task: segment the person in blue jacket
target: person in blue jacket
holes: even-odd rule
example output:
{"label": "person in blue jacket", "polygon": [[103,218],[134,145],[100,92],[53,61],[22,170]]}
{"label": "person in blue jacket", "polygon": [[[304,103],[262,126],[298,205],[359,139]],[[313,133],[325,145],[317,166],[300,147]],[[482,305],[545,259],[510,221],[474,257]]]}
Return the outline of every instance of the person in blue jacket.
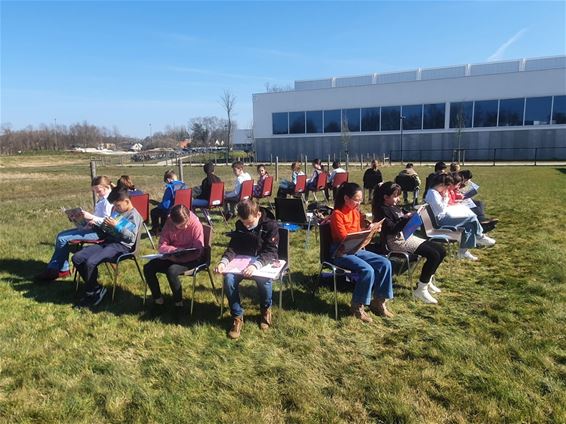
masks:
{"label": "person in blue jacket", "polygon": [[160,232],[175,202],[175,194],[177,190],[187,188],[186,184],[182,181],[178,180],[176,173],[172,170],[167,170],[164,175],[165,189],[163,197],[160,203],[150,212],[152,227],[152,231],[156,233]]}

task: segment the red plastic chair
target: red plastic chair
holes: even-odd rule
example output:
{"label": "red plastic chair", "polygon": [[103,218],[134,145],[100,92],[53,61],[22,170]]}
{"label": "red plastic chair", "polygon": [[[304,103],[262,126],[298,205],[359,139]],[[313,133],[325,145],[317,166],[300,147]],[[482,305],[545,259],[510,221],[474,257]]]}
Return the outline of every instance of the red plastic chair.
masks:
{"label": "red plastic chair", "polygon": [[349,181],[349,174],[348,172],[344,172],[342,173],[336,173],[332,181],[332,186],[333,198],[337,197],[336,196],[337,189],[343,184]]}
{"label": "red plastic chair", "polygon": [[174,205],[183,205],[189,209],[190,211],[192,204],[192,191],[191,187],[186,189],[180,189],[175,192],[175,200]]}
{"label": "red plastic chair", "polygon": [[200,208],[205,218],[210,226],[212,226],[212,222],[210,218],[210,211],[215,208],[220,208],[220,213],[225,221],[224,213],[222,209],[224,202],[224,182],[216,182],[211,184],[211,188],[210,192],[209,203],[207,207]]}
{"label": "red plastic chair", "polygon": [[149,220],[150,215],[149,210],[149,194],[146,193],[138,195],[134,195],[130,197],[132,204],[141,216],[143,221],[143,225],[146,232],[151,243],[153,249],[155,249],[155,245],[150,232],[146,224]]}
{"label": "red plastic chair", "polygon": [[300,197],[302,198],[306,189],[306,175],[302,174],[303,175],[298,175],[296,178],[296,182],[294,192],[294,197]]}
{"label": "red plastic chair", "polygon": [[261,193],[255,198],[259,199],[271,197],[272,193],[273,183],[273,177],[271,176],[267,176],[264,182],[263,188]]}
{"label": "red plastic chair", "polygon": [[242,182],[241,186],[240,191],[239,201],[250,199],[252,198],[254,181],[252,180],[247,180]]}
{"label": "red plastic chair", "polygon": [[[316,193],[320,191],[324,191],[326,189],[327,183],[328,174],[325,172],[321,172],[318,176],[317,182],[316,189],[312,191],[315,201],[319,201],[318,200],[316,196]],[[325,193],[325,197],[326,199],[326,195]],[[308,196],[307,199],[308,201]]]}

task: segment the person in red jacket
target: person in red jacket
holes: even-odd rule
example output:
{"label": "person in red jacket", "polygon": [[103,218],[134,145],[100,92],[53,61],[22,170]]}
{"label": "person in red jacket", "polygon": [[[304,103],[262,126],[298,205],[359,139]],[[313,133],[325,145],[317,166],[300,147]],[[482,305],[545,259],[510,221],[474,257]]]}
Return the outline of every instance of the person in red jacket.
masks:
{"label": "person in red jacket", "polygon": [[144,276],[151,291],[153,300],[152,315],[158,315],[162,313],[164,308],[164,299],[160,290],[157,273],[165,273],[172,291],[175,307],[175,318],[180,319],[183,306],[181,281],[178,276],[197,266],[201,263],[204,250],[204,240],[203,227],[195,214],[190,211],[183,205],[176,205],[171,209],[171,213],[164,226],[160,236],[158,251],[162,254],[171,254],[180,249],[195,249],[181,255],[172,255],[162,258],[153,259],[144,266]]}

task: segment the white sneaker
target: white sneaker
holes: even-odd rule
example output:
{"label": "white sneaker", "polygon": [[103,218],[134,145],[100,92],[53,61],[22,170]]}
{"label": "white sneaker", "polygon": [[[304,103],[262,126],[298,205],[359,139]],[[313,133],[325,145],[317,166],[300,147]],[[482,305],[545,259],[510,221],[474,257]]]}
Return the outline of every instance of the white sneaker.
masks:
{"label": "white sneaker", "polygon": [[428,292],[427,288],[428,284],[424,283],[418,282],[418,288],[413,291],[413,295],[415,299],[417,299],[421,300],[425,303],[430,304],[436,304],[439,302]]}
{"label": "white sneaker", "polygon": [[495,239],[491,238],[488,236],[484,234],[476,239],[476,245],[481,246],[489,247],[495,245],[496,242]]}
{"label": "white sneaker", "polygon": [[441,293],[441,289],[434,285],[434,283],[432,281],[428,283],[428,285],[427,290],[431,293],[436,294]]}
{"label": "white sneaker", "polygon": [[478,259],[478,257],[474,256],[469,250],[465,249],[466,250],[460,250],[458,254],[458,258],[460,259],[464,259],[473,261],[477,261]]}

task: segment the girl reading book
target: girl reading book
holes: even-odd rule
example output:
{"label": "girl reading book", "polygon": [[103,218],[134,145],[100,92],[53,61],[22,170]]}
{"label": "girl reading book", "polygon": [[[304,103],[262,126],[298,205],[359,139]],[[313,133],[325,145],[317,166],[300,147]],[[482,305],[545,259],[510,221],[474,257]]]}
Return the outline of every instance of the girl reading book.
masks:
{"label": "girl reading book", "polygon": [[[161,314],[164,308],[164,299],[161,293],[157,273],[165,273],[172,291],[175,309],[174,315],[177,321],[181,317],[183,305],[181,284],[179,276],[188,270],[196,267],[202,262],[201,258],[204,250],[204,242],[203,227],[195,214],[191,212],[183,205],[177,205],[172,208],[169,216],[160,235],[158,252],[167,256],[149,261],[144,267],[144,276],[152,294],[153,302],[151,315],[155,316]],[[193,249],[182,255],[173,255],[177,250]]]}
{"label": "girl reading book", "polygon": [[382,226],[381,237],[382,247],[395,251],[405,252],[425,257],[426,261],[422,269],[417,287],[413,293],[414,297],[426,303],[436,304],[437,300],[430,293],[441,293],[439,289],[433,283],[433,276],[446,255],[445,249],[440,245],[429,240],[425,240],[415,235],[411,235],[407,240],[403,236],[402,231],[414,213],[405,213],[397,206],[399,202],[402,191],[400,186],[389,181],[376,188],[374,192],[372,210],[374,222],[384,219]]}
{"label": "girl reading book", "polygon": [[[334,210],[330,217],[330,221],[333,244],[330,251],[336,252],[333,262],[339,266],[349,270],[358,275],[353,294],[351,306],[351,311],[354,316],[364,322],[372,322],[372,318],[365,312],[365,305],[369,305],[372,312],[383,317],[390,317],[394,315],[386,308],[386,300],[393,298],[393,292],[391,264],[388,259],[374,253],[362,249],[353,254],[340,254],[339,247],[348,234],[361,231],[361,216],[359,207],[363,199],[362,189],[358,184],[350,182],[344,184],[338,189],[334,205]],[[369,226],[379,231],[381,223],[374,223]]]}

